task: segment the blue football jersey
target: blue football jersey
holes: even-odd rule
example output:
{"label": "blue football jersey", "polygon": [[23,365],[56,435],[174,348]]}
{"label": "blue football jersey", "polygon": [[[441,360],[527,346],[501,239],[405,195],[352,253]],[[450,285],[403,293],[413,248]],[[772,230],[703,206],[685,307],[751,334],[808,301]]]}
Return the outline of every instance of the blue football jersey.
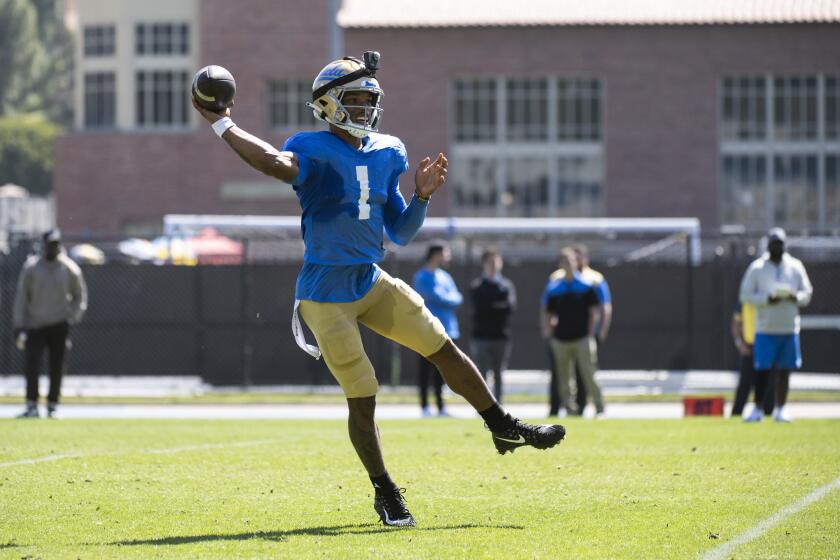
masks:
{"label": "blue football jersey", "polygon": [[409,168],[405,148],[400,140],[392,136],[380,134],[372,134],[365,138],[360,149],[355,149],[337,136],[327,131],[297,133],[286,142],[283,149],[298,154],[300,172],[293,185],[302,209],[301,225],[305,248],[305,263],[329,265],[344,265],[374,263],[384,258],[383,237],[387,213],[399,215],[407,206],[398,188],[399,176]]}
{"label": "blue football jersey", "polygon": [[286,142],[283,149],[296,153],[299,163],[299,173],[293,185],[302,209],[301,226],[305,247],[304,264],[296,284],[296,299],[324,302],[345,302],[354,301],[364,296],[379,276],[379,268],[374,264],[384,257],[383,235],[386,230],[394,242],[403,244],[415,234],[425,214],[425,205],[407,205],[399,190],[399,176],[408,169],[406,151],[401,141],[393,136],[372,134],[363,139],[362,147],[357,150],[329,131],[297,133]]}

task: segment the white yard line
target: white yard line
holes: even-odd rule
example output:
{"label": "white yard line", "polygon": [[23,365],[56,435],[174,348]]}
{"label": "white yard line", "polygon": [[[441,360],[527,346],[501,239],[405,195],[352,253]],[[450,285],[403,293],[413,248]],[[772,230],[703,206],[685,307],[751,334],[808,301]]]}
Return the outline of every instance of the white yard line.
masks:
{"label": "white yard line", "polygon": [[[244,447],[267,444],[278,441],[274,439],[264,439],[262,440],[255,440],[240,442],[212,444],[207,444],[193,445],[171,448],[153,449],[141,452],[138,454],[165,454],[178,453],[186,451],[213,449],[232,447]],[[136,454],[133,452],[129,452],[124,454]]]}
{"label": "white yard line", "polygon": [[208,444],[191,445],[178,447],[143,450],[129,450],[121,452],[86,453],[60,454],[37,458],[1,463],[0,468],[49,462],[65,459],[101,456],[138,455],[155,454],[171,454],[183,452],[213,449],[244,447],[262,445],[278,441],[274,439],[263,439],[261,440],[254,440],[228,443]]}
{"label": "white yard line", "polygon": [[15,461],[12,462],[0,463],[0,468],[22,465],[27,465],[45,462],[55,461],[63,459],[82,457],[86,455],[77,453],[75,454],[65,454],[53,455],[45,457]]}
{"label": "white yard line", "polygon": [[710,550],[703,556],[703,560],[721,560],[728,557],[736,548],[761,536],[773,527],[790,516],[794,515],[811,504],[823,498],[833,490],[840,488],[840,476],[832,482],[821,487],[794,503],[783,508],[733,539]]}

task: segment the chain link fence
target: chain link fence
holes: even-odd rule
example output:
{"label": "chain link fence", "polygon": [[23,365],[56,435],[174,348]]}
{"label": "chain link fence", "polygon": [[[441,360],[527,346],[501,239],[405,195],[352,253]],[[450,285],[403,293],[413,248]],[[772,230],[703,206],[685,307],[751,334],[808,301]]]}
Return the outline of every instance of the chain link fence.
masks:
{"label": "chain link fence", "polygon": [[[64,239],[66,247],[84,241],[105,249],[104,264],[82,264],[89,291],[89,309],[82,323],[72,328],[72,349],[68,356],[68,375],[196,375],[215,385],[333,384],[324,362],[313,360],[295,346],[290,327],[295,281],[302,258],[302,245],[298,237],[264,237],[239,238],[244,250],[237,264],[183,266],[143,263],[116,254],[117,240]],[[607,236],[482,236],[451,237],[454,257],[451,273],[466,296],[471,280],[480,275],[480,253],[490,245],[500,248],[507,259],[504,272],[517,286],[520,305],[512,319],[514,349],[510,366],[515,369],[542,369],[548,366],[538,329],[539,299],[560,247],[575,241],[589,245],[593,266],[606,276],[613,294],[615,314],[610,336],[600,353],[600,366],[605,369],[735,369],[738,359],[728,330],[742,274],[759,250],[759,241],[745,236],[703,237],[701,264],[692,266],[687,239],[645,236],[614,238]],[[815,323],[819,328],[803,330],[802,339],[805,371],[840,372],[834,349],[840,345],[840,331],[834,326],[840,317],[840,295],[833,289],[840,284],[840,240],[802,240],[790,239],[791,252],[804,261],[816,290],[813,301],[804,314],[830,319]],[[0,374],[20,374],[23,354],[15,348],[12,330],[12,304],[18,275],[27,256],[38,249],[35,240],[17,237],[0,260]],[[382,383],[413,384],[415,361],[410,352],[363,329],[363,339]],[[421,263],[428,235],[422,236],[407,248],[393,248],[381,267],[409,282]],[[469,341],[469,301],[458,311],[465,343]]]}

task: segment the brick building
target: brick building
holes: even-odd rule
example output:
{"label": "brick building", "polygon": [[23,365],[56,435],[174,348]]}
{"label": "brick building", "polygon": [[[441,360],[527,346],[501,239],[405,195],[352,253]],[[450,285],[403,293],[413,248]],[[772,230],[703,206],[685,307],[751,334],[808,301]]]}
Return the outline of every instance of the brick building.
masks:
{"label": "brick building", "polygon": [[773,222],[797,231],[835,231],[840,228],[840,2],[664,1],[629,4],[541,0],[519,3],[485,0],[444,1],[326,0],[303,2],[292,0],[149,0],[144,2],[75,0],[79,26],[75,130],[57,141],[55,184],[59,225],[69,232],[125,233],[154,231],[165,213],[297,214],[298,206],[290,190],[251,171],[199,121],[186,100],[193,71],[206,64],[222,64],[234,73],[239,88],[232,117],[240,126],[278,145],[291,134],[314,123],[303,105],[315,74],[337,50],[358,56],[365,50],[380,50],[383,58],[379,78],[386,92],[382,130],[403,138],[412,161],[441,150],[451,156],[451,181],[430,209],[433,215],[642,217],[698,216],[707,232],[731,223],[761,230]]}

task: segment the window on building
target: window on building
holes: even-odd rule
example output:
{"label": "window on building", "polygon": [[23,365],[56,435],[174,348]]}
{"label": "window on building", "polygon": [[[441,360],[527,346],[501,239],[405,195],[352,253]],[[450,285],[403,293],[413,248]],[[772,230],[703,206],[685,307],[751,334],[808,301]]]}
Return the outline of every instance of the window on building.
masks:
{"label": "window on building", "polygon": [[87,57],[110,56],[115,54],[116,34],[115,25],[93,25],[84,27],[83,37],[84,55]]}
{"label": "window on building", "polygon": [[765,138],[767,122],[766,111],[767,104],[766,93],[766,79],[762,75],[757,77],[725,78],[722,85],[721,130],[721,137],[732,140],[759,140]]}
{"label": "window on building", "polygon": [[746,155],[738,156],[724,156],[722,174],[723,187],[722,192],[724,213],[723,222],[733,224],[752,224],[763,221],[767,211],[767,160],[766,156]]}
{"label": "window on building", "polygon": [[601,137],[601,99],[600,82],[595,79],[566,79],[560,78],[557,84],[557,116],[558,136],[561,141],[598,141]]}
{"label": "window on building", "polygon": [[774,79],[773,93],[774,97],[773,102],[773,135],[775,140],[816,140],[818,135],[817,126],[817,76],[793,76],[791,77],[778,77]]}
{"label": "window on building", "polygon": [[600,216],[603,212],[603,203],[604,199],[602,161],[599,156],[563,156],[558,159],[557,204],[560,216],[571,217]]}
{"label": "window on building", "polygon": [[459,215],[472,216],[494,214],[500,200],[495,161],[489,158],[467,156],[458,159],[457,165],[449,166],[453,170],[452,181],[455,186],[452,190],[454,205],[458,210]]}
{"label": "window on building", "polygon": [[557,216],[599,216],[604,214],[605,194],[603,186],[601,83],[598,79],[543,76],[458,79],[452,83],[453,121],[452,177],[453,213],[465,216],[546,217]]}
{"label": "window on building", "polygon": [[801,231],[825,230],[838,224],[838,198],[836,180],[836,163],[840,153],[839,122],[838,76],[814,75],[769,76],[727,77],[722,80],[720,102],[721,199],[721,215],[723,223],[744,225],[753,229],[763,229],[773,224]]}
{"label": "window on building", "polygon": [[97,73],[85,73],[84,78],[84,122],[85,128],[93,129],[100,128],[113,128],[115,124],[115,100],[116,96],[115,85],[115,74],[111,72],[101,72]]}
{"label": "window on building", "polygon": [[455,141],[474,142],[492,142],[496,140],[497,128],[497,105],[496,82],[491,79],[477,79],[473,80],[457,80],[454,85],[455,95]]}
{"label": "window on building", "polygon": [[278,129],[298,129],[315,127],[320,122],[314,117],[312,109],[306,106],[306,102],[311,100],[311,82],[306,80],[275,80],[268,83],[269,113],[269,126]]}
{"label": "window on building", "polygon": [[506,137],[509,142],[524,141],[547,141],[548,137],[548,92],[548,80],[544,78],[519,78],[506,80]]}
{"label": "window on building", "polygon": [[185,23],[170,23],[160,22],[158,23],[140,23],[135,26],[135,40],[136,54],[142,56],[179,56],[188,55],[190,51],[190,40],[189,25]]}
{"label": "window on building", "polygon": [[840,140],[840,77],[834,76],[827,76],[825,79],[825,136],[827,140]]}
{"label": "window on building", "polygon": [[505,167],[505,188],[502,194],[503,214],[510,217],[545,217],[550,215],[549,194],[549,159],[537,157],[529,158],[518,157],[520,158],[508,158]]}
{"label": "window on building", "polygon": [[789,154],[774,157],[774,182],[773,186],[774,198],[774,223],[785,224],[789,227],[794,228],[806,229],[816,224],[818,220],[818,197],[817,156],[813,154]]}
{"label": "window on building", "polygon": [[825,220],[827,224],[840,224],[840,156],[836,155],[826,156],[825,171]]}
{"label": "window on building", "polygon": [[190,77],[187,71],[156,71],[138,71],[136,75],[136,119],[138,127],[183,127],[187,125],[189,112],[188,103],[189,97]]}

